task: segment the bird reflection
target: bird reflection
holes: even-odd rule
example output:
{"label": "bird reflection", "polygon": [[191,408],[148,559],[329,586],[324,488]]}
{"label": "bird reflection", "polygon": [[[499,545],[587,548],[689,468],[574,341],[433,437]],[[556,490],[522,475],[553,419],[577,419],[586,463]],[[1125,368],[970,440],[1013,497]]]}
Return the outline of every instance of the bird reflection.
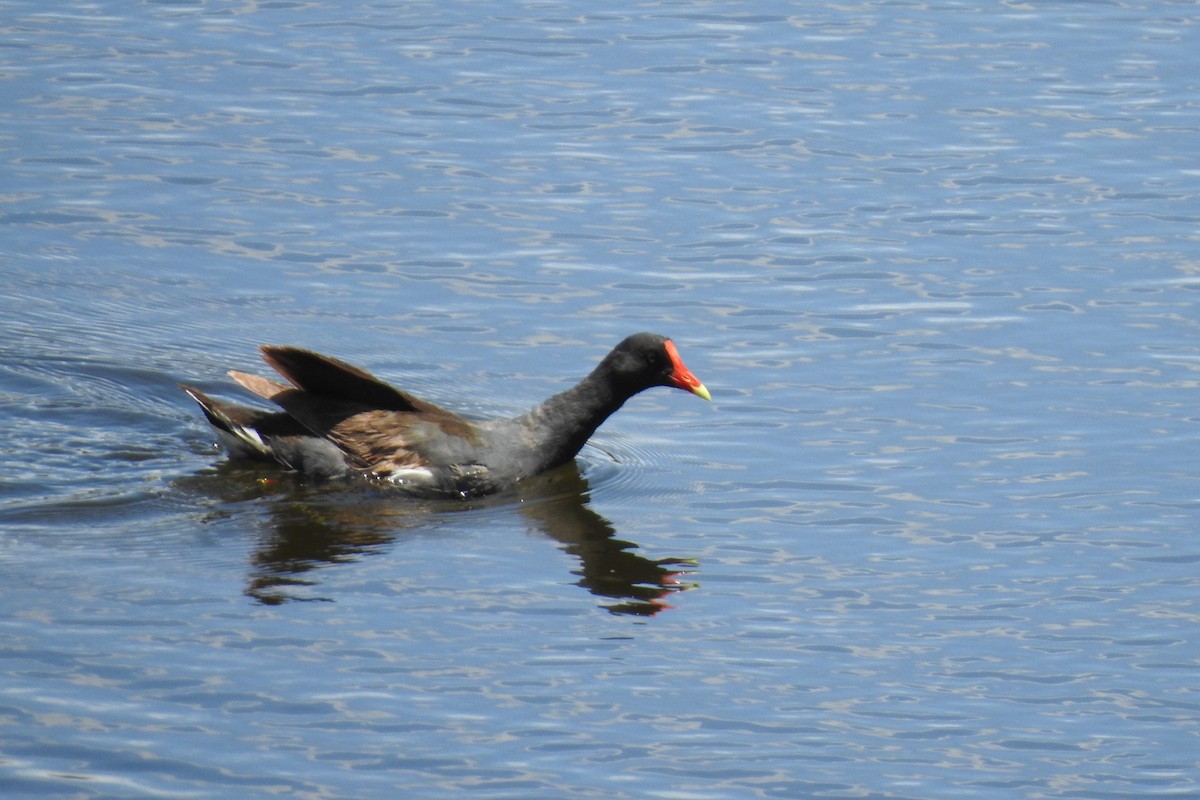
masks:
{"label": "bird reflection", "polygon": [[221,503],[266,499],[267,531],[252,554],[245,593],[257,602],[270,606],[292,601],[330,601],[319,593],[316,571],[325,566],[357,560],[402,543],[405,533],[427,528],[432,516],[483,507],[518,509],[530,529],[557,541],[564,551],[578,559],[576,584],[600,598],[602,607],[616,615],[652,616],[671,607],[666,601],[672,594],[696,586],[687,579],[696,562],[689,559],[651,559],[639,554],[634,543],[617,538],[612,523],[589,507],[589,484],[574,462],[528,481],[513,495],[488,498],[469,504],[396,497],[395,491],[369,487],[347,491],[303,483],[277,473],[266,479],[255,469],[227,462],[217,468],[217,475],[196,476],[187,482],[219,495]]}
{"label": "bird reflection", "polygon": [[588,506],[589,484],[574,462],[541,477],[524,487],[521,510],[533,528],[561,543],[565,551],[580,560],[577,584],[597,596],[618,601],[605,606],[611,613],[651,616],[670,606],[665,601],[670,594],[696,586],[686,581],[687,568],[696,566],[695,560],[673,558],[653,560],[636,553],[636,544],[616,538],[613,524]]}

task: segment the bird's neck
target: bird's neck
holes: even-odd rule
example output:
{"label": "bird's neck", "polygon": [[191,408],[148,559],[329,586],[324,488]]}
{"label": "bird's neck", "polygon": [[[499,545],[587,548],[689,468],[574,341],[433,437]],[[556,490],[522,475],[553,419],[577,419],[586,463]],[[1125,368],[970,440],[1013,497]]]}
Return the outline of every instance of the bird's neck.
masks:
{"label": "bird's neck", "polygon": [[600,366],[578,384],[545,400],[516,421],[524,430],[526,438],[536,455],[539,469],[548,469],[566,462],[574,457],[603,422],[621,407],[631,395],[613,384]]}

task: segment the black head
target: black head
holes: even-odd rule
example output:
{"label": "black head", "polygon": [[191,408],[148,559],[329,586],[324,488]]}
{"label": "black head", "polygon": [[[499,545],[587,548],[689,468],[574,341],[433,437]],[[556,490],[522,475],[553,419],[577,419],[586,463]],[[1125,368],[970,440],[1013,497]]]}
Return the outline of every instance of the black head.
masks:
{"label": "black head", "polygon": [[708,391],[683,363],[672,341],[667,337],[650,333],[637,333],[626,338],[612,350],[603,363],[613,381],[628,388],[632,394],[653,386],[671,386],[691,392],[707,400],[712,399]]}

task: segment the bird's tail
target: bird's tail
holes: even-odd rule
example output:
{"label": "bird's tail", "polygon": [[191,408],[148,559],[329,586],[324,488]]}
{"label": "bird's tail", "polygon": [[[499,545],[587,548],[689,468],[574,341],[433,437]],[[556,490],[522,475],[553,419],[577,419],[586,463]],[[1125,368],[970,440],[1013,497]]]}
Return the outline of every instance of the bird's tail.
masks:
{"label": "bird's tail", "polygon": [[276,461],[273,451],[254,427],[252,422],[261,412],[214,400],[196,388],[181,383],[180,388],[198,404],[208,421],[216,431],[223,445],[232,456],[252,458],[261,460]]}

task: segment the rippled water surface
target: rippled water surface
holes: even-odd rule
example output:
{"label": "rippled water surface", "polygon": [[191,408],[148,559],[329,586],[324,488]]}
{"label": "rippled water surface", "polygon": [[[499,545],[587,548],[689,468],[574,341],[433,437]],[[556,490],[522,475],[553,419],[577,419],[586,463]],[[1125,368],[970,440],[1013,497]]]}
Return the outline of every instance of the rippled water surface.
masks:
{"label": "rippled water surface", "polygon": [[[8,4],[0,24],[0,432],[0,792],[4,797],[609,798],[1200,798],[1200,543],[1200,411],[1200,15],[1194,2],[741,4],[692,0],[604,6],[567,2]],[[405,500],[376,487],[317,485],[225,462],[179,382],[235,398],[226,369],[257,370],[256,344],[289,342],[330,353],[469,415],[515,414],[580,377],[624,334],[646,329],[671,335],[714,402],[660,389],[631,400],[573,464],[507,494],[467,504]]]}

